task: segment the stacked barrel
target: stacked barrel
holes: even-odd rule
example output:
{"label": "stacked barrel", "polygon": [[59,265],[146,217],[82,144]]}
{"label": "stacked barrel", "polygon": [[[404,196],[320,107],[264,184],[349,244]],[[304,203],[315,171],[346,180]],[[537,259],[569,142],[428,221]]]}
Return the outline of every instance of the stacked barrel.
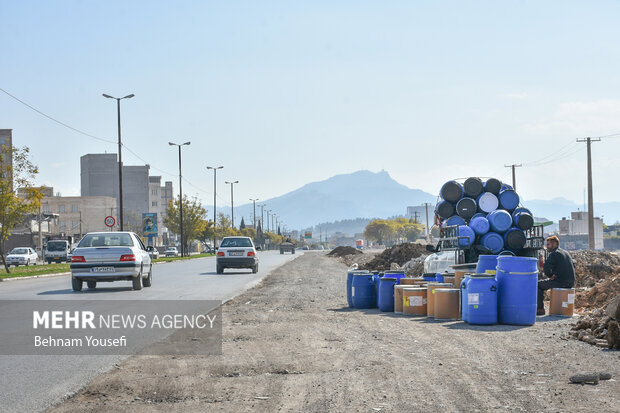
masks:
{"label": "stacked barrel", "polygon": [[530,210],[520,206],[520,197],[512,187],[494,178],[483,180],[475,176],[467,179],[462,183],[455,180],[447,181],[440,190],[440,199],[435,208],[435,213],[441,220],[443,226],[458,226],[459,243],[462,248],[482,247],[482,251],[494,254],[517,254],[526,244],[526,231],[534,225],[534,219]]}

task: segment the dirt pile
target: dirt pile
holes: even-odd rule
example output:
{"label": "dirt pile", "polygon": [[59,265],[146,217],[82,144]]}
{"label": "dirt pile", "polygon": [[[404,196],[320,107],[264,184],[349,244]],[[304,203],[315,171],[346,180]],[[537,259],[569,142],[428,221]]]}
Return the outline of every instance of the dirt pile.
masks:
{"label": "dirt pile", "polygon": [[606,279],[615,275],[620,274],[620,256],[615,253],[596,251],[591,251],[584,250],[580,251],[570,251],[575,266],[576,280],[576,287],[593,287],[598,281]]}
{"label": "dirt pile", "polygon": [[415,258],[419,258],[428,255],[425,245],[413,243],[405,243],[403,244],[397,245],[387,249],[370,261],[364,265],[362,269],[383,271],[390,270],[393,263],[401,266]]}
{"label": "dirt pile", "polygon": [[352,247],[348,246],[338,246],[331,251],[327,254],[328,256],[337,257],[343,257],[349,255],[356,255],[363,254],[363,252],[362,251]]}
{"label": "dirt pile", "polygon": [[575,308],[581,311],[589,311],[603,308],[614,298],[620,294],[620,276],[615,276],[615,277],[607,279],[598,283],[591,288],[584,291],[577,292],[575,298]]}
{"label": "dirt pile", "polygon": [[580,309],[585,311],[582,316],[572,328],[571,335],[577,339],[601,347],[616,348],[620,349],[620,277],[616,277],[599,283],[595,286],[588,290],[577,293],[575,301],[575,305]]}

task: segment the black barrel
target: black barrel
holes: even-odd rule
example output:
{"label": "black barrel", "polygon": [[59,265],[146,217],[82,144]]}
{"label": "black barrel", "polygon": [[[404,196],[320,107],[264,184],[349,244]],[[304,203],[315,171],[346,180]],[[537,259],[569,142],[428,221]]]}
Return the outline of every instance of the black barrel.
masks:
{"label": "black barrel", "polygon": [[435,211],[437,215],[438,215],[442,218],[446,219],[452,216],[455,212],[455,208],[453,204],[449,202],[445,201],[441,201],[436,204]]}
{"label": "black barrel", "polygon": [[440,196],[446,201],[454,203],[458,202],[463,196],[464,191],[463,186],[459,183],[455,181],[447,181],[442,187],[440,192]]}
{"label": "black barrel", "polygon": [[474,177],[470,177],[463,183],[465,196],[473,198],[477,198],[484,190],[483,184],[480,178]]}
{"label": "black barrel", "polygon": [[507,231],[504,235],[505,243],[505,248],[510,249],[508,250],[516,251],[521,249],[525,246],[526,242],[526,237],[523,231],[517,228],[513,227]]}
{"label": "black barrel", "polygon": [[496,195],[498,195],[501,190],[502,186],[502,182],[499,180],[494,178],[490,178],[485,182],[484,187],[485,192],[490,192]]}
{"label": "black barrel", "polygon": [[477,204],[475,200],[471,198],[465,197],[458,201],[456,208],[456,211],[459,216],[466,220],[468,220],[473,217],[473,215],[477,213],[477,208],[478,208]]}

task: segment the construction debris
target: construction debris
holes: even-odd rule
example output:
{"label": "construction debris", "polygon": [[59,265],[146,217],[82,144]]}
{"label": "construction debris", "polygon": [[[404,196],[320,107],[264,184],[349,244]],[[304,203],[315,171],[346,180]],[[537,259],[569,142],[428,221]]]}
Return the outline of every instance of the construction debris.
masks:
{"label": "construction debris", "polygon": [[327,254],[328,256],[337,257],[343,257],[349,255],[357,255],[362,254],[364,253],[360,250],[349,246],[338,246],[331,251]]}
{"label": "construction debris", "polygon": [[428,255],[425,245],[414,243],[405,243],[403,244],[399,244],[385,250],[363,266],[362,269],[384,271],[392,269],[392,264],[394,263],[401,267],[413,259]]}
{"label": "construction debris", "polygon": [[[571,329],[571,335],[577,339],[599,347],[616,348],[620,349],[620,293],[616,292],[616,295],[605,302],[601,302],[598,307],[584,314]],[[596,297],[604,297],[602,290],[603,285],[597,285],[590,290],[580,294],[588,294],[596,301]],[[620,282],[620,277],[610,281],[614,281],[617,289]],[[607,282],[600,284],[611,284]]]}
{"label": "construction debris", "polygon": [[574,383],[583,384],[588,383],[592,384],[597,385],[599,384],[599,380],[610,380],[612,376],[608,373],[597,372],[595,373],[579,373],[570,377],[570,382]]}
{"label": "construction debris", "polygon": [[576,287],[593,287],[598,282],[620,274],[620,256],[616,253],[597,251],[582,250],[578,251],[570,251],[575,266],[576,280]]}

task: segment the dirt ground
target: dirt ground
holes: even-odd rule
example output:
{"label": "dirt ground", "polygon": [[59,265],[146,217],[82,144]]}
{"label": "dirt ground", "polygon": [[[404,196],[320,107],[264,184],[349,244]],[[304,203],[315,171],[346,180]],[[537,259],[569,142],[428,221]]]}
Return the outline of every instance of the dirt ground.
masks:
{"label": "dirt ground", "polygon": [[[620,352],[601,349],[566,337],[572,320],[541,316],[533,327],[470,326],[461,322],[439,322],[370,310],[349,309],[346,305],[346,265],[319,253],[310,252],[281,267],[257,286],[223,307],[223,355],[173,357],[135,356],[128,358],[116,368],[92,381],[78,394],[49,411],[56,412],[86,411],[91,412],[126,411],[152,412],[187,411],[374,411],[471,412],[482,411],[579,411],[602,412],[620,411]],[[595,385],[570,385],[568,377],[580,371],[606,371],[613,375],[612,380]]]}

